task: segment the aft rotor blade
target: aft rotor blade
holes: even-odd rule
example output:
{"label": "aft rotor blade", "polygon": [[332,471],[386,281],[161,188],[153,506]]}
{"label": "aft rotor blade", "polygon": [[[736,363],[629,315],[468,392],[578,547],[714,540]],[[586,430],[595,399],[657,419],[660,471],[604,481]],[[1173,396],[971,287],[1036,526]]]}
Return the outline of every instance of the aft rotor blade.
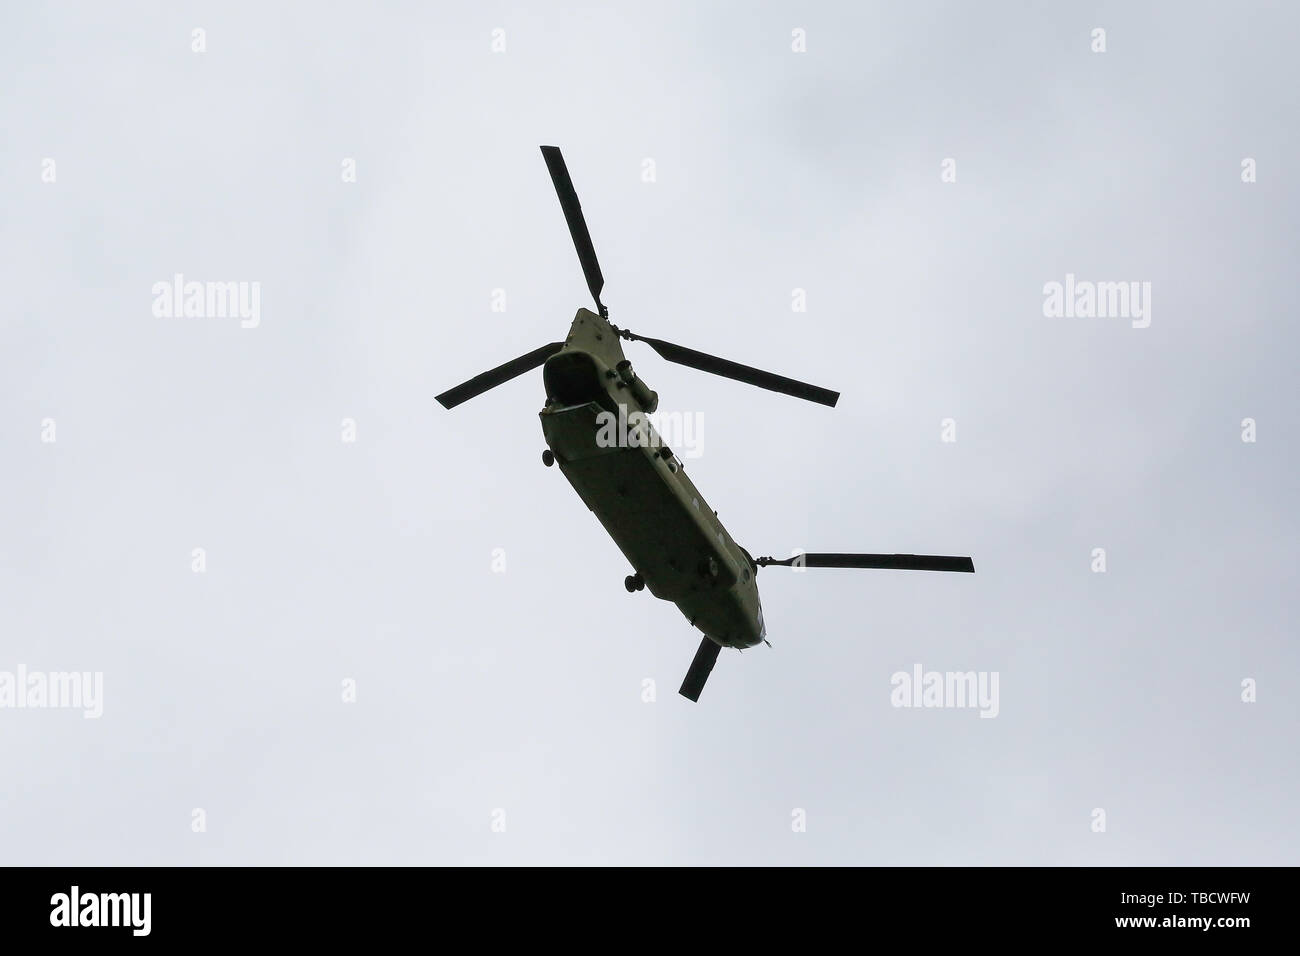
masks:
{"label": "aft rotor blade", "polygon": [[698,702],[700,694],[717,660],[721,647],[709,638],[703,638],[678,693],[694,702]]}
{"label": "aft rotor blade", "polygon": [[506,382],[543,364],[550,356],[563,348],[563,343],[551,343],[475,377],[437,396],[436,400],[447,409],[451,409],[488,390]]}
{"label": "aft rotor blade", "polygon": [[646,342],[662,357],[669,361],[773,391],[829,406],[834,408],[840,393],[768,372],[661,340],[643,337],[629,332],[625,336],[632,340]]}
{"label": "aft rotor blade", "polygon": [[923,570],[974,573],[974,567],[971,557],[893,554],[809,553],[782,560],[766,557],[757,558],[755,563],[761,566],[777,565],[791,567]]}
{"label": "aft rotor blade", "polygon": [[558,196],[591,294],[602,314],[604,309],[600,298],[604,281],[580,204],[564,159],[559,148],[554,146],[540,146]]}

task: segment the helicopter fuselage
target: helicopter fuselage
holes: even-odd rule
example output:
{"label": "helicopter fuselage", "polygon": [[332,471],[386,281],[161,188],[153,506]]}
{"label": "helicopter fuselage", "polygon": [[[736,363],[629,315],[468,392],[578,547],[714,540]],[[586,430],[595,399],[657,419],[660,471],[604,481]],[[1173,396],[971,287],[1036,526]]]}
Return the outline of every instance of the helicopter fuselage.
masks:
{"label": "helicopter fuselage", "polygon": [[635,374],[624,356],[617,331],[601,315],[580,308],[561,350],[550,356],[543,367],[547,398],[540,417],[544,437],[563,474],[617,545],[653,596],[676,604],[691,624],[720,646],[746,648],[762,642],[766,635],[756,580],[757,566],[747,551],[735,543],[683,469],[682,464],[645,418],[657,406],[657,397]]}
{"label": "helicopter fuselage", "polygon": [[765,555],[756,560],[733,540],[646,417],[657,409],[658,396],[638,377],[622,351],[621,340],[642,342],[669,362],[832,408],[841,396],[836,391],[614,326],[601,299],[604,279],[573,182],[559,147],[540,147],[590,293],[599,311],[578,310],[565,341],[547,343],[460,383],[434,397],[449,410],[542,365],[547,398],[539,416],[548,447],[541,457],[546,466],[557,465],[635,570],[623,580],[629,593],[649,588],[653,596],[676,604],[691,624],[704,632],[678,694],[697,702],[723,647],[746,648],[765,641],[766,634],[755,576],[760,567],[878,568],[973,572],[969,556],[805,552],[784,560]]}

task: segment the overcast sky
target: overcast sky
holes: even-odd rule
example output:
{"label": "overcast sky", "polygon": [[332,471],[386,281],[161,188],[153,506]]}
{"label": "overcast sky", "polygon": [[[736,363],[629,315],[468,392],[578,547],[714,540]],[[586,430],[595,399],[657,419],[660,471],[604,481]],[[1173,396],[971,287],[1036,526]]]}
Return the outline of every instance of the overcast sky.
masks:
{"label": "overcast sky", "polygon": [[[0,862],[23,864],[1296,864],[1297,852],[1296,446],[1297,29],[1293,4],[595,4],[103,4],[9,5],[0,41],[3,502],[0,506],[0,672],[102,672],[102,717],[72,709],[0,708]],[[834,411],[665,363],[643,345],[628,352],[666,410],[699,416],[702,442],[687,471],[735,538],[756,555],[808,550],[971,554],[977,573],[767,569],[759,576],[771,648],[724,652],[698,705],[675,694],[700,639],[674,607],[621,585],[631,568],[558,471],[541,467],[540,371],[445,412],[434,394],[563,334],[589,298],[538,144],[563,147],[606,275],[605,300],[619,325],[842,391]],[[891,675],[914,669],[998,674],[999,710],[892,707]],[[1045,284],[1079,281],[1150,283],[1149,319],[1045,317]],[[185,280],[260,283],[259,318],[157,316],[154,283]]]}

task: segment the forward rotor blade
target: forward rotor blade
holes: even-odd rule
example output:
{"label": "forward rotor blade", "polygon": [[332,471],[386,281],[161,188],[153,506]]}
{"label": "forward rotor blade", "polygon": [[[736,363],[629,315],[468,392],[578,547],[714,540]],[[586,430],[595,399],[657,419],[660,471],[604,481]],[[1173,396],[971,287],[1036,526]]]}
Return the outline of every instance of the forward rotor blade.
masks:
{"label": "forward rotor blade", "polygon": [[679,690],[679,694],[694,702],[698,702],[700,694],[717,660],[721,647],[709,638],[703,638]]}
{"label": "forward rotor blade", "polygon": [[773,391],[829,406],[834,408],[840,393],[768,372],[661,340],[643,337],[629,332],[625,336],[632,340],[644,342],[652,347],[660,356],[669,361]]}
{"label": "forward rotor blade", "polygon": [[754,562],[760,566],[800,566],[812,568],[843,568],[920,570],[974,573],[973,559],[966,557],[894,554],[806,553],[782,561],[769,557],[760,557]]}
{"label": "forward rotor blade", "polygon": [[540,146],[562,207],[589,289],[600,311],[604,315],[604,308],[600,298],[604,281],[584,216],[566,164],[559,148],[554,146]]}
{"label": "forward rotor blade", "polygon": [[551,343],[479,375],[437,396],[436,400],[447,409],[452,409],[460,404],[543,364],[550,356],[563,348],[563,343]]}

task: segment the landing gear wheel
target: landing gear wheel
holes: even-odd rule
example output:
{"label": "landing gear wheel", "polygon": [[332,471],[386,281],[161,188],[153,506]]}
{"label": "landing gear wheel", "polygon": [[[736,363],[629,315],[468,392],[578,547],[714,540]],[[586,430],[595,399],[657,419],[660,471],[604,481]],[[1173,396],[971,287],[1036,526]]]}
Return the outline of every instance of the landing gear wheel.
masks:
{"label": "landing gear wheel", "polygon": [[555,461],[554,453],[549,449],[547,449],[542,452],[542,462],[547,467],[551,467]]}
{"label": "landing gear wheel", "polygon": [[645,586],[644,580],[639,573],[634,575],[630,575],[625,578],[625,588],[629,593],[644,590]]}

